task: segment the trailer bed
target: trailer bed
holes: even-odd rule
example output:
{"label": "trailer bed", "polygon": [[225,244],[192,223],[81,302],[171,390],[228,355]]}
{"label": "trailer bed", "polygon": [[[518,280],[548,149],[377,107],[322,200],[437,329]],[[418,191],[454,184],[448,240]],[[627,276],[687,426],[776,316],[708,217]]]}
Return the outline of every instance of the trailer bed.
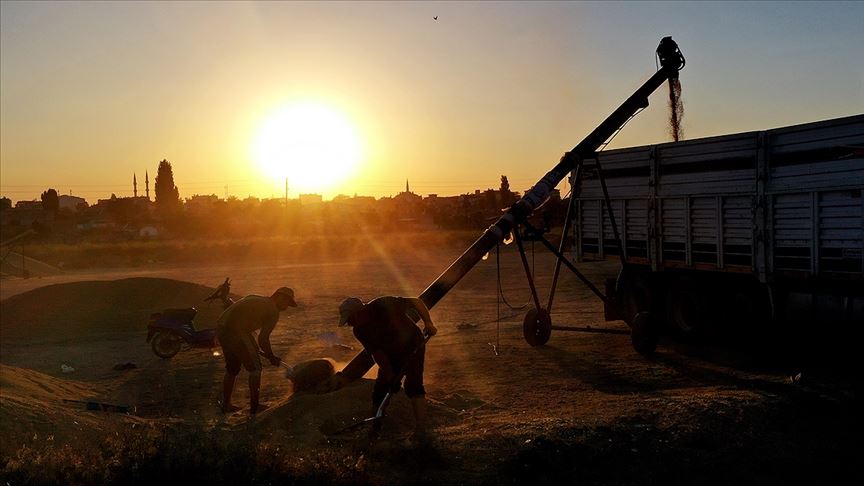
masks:
{"label": "trailer bed", "polygon": [[[775,129],[607,151],[598,154],[608,189],[616,223],[623,240],[627,261],[659,271],[670,268],[754,274],[763,282],[775,278],[861,278],[864,267],[864,114]],[[582,176],[575,183],[574,255],[577,261],[617,258],[620,252],[598,182],[596,160],[585,160]]]}

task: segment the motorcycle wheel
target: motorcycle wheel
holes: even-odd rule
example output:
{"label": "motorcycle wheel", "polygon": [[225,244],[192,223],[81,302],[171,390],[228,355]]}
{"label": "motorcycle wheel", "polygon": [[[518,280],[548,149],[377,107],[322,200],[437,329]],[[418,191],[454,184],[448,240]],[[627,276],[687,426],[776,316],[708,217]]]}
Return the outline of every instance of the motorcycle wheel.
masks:
{"label": "motorcycle wheel", "polygon": [[182,344],[182,339],[175,334],[168,332],[157,332],[153,337],[151,347],[154,353],[159,357],[165,359],[169,359],[176,355],[180,351]]}

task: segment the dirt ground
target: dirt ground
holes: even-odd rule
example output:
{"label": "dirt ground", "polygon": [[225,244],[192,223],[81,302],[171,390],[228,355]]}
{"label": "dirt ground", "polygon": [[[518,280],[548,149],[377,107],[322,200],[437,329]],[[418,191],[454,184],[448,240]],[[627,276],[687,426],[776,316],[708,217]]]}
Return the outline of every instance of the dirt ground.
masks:
{"label": "dirt ground", "polygon": [[[431,311],[441,331],[428,345],[425,377],[435,438],[432,445],[420,447],[405,442],[411,422],[407,398],[397,394],[380,438],[370,442],[365,430],[328,438],[320,429],[369,415],[371,382],[368,378],[328,395],[294,395],[281,369],[267,366],[262,377],[262,400],[273,407],[252,420],[245,412],[226,417],[217,411],[223,359],[204,349],[185,350],[169,361],[154,356],[145,340],[147,314],[168,307],[198,305],[197,328],[211,327],[219,309],[200,300],[228,275],[235,294],[267,294],[281,285],[294,287],[300,307],[284,312],[272,337],[273,349],[288,363],[329,356],[341,367],[360,349],[349,330],[336,328],[337,306],[345,296],[417,295],[457,256],[459,247],[423,251],[378,252],[378,258],[334,263],[249,263],[66,274],[50,278],[2,281],[0,333],[0,466],[9,483],[51,481],[33,471],[41,463],[27,454],[104,443],[105,436],[132,437],[151,431],[195,430],[227,442],[251,436],[275,456],[313,463],[337,457],[339,475],[323,472],[306,482],[505,484],[543,483],[598,484],[860,483],[864,476],[857,463],[861,452],[860,388],[855,376],[786,356],[778,361],[749,349],[662,342],[655,356],[647,359],[633,352],[627,335],[554,331],[548,345],[531,349],[522,338],[521,321],[524,313],[496,303],[495,254],[480,264]],[[626,330],[623,322],[604,322],[602,305],[571,275],[563,273],[553,312],[554,324]],[[502,283],[510,304],[524,304],[530,297],[518,258],[511,245],[502,252]],[[535,264],[542,301],[549,289],[554,259],[538,251]],[[131,406],[130,415],[88,410],[63,398]],[[612,263],[586,263],[579,266],[598,284],[617,270]],[[238,380],[235,403],[248,403],[245,373]],[[108,470],[99,481],[122,482],[124,471]],[[89,483],[91,476],[73,474],[76,466],[63,477]],[[118,372],[113,365],[132,362],[136,368]],[[184,465],[161,461],[162,467],[176,472]],[[354,352],[332,344],[335,340],[354,347]],[[801,371],[799,383],[789,379]],[[75,369],[64,374],[62,364]]]}

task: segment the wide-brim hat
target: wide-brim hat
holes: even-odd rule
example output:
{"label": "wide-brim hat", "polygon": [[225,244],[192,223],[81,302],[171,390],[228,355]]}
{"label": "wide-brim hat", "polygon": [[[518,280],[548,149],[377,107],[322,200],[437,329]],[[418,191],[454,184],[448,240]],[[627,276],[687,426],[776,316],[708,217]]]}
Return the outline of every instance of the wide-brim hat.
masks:
{"label": "wide-brim hat", "polygon": [[275,291],[273,295],[279,295],[288,299],[289,306],[297,307],[297,303],[296,303],[294,295],[294,291],[290,288],[286,287],[280,287]]}

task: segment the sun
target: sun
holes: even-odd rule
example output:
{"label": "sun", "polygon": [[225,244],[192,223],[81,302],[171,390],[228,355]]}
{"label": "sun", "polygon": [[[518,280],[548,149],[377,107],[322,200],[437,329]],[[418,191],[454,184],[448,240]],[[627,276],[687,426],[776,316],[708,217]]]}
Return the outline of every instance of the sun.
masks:
{"label": "sun", "polygon": [[262,121],[252,142],[252,156],[264,174],[280,183],[286,179],[292,191],[307,193],[324,193],[338,186],[356,170],[363,156],[361,140],[352,122],[340,111],[324,104],[310,102],[287,105],[275,110]]}

